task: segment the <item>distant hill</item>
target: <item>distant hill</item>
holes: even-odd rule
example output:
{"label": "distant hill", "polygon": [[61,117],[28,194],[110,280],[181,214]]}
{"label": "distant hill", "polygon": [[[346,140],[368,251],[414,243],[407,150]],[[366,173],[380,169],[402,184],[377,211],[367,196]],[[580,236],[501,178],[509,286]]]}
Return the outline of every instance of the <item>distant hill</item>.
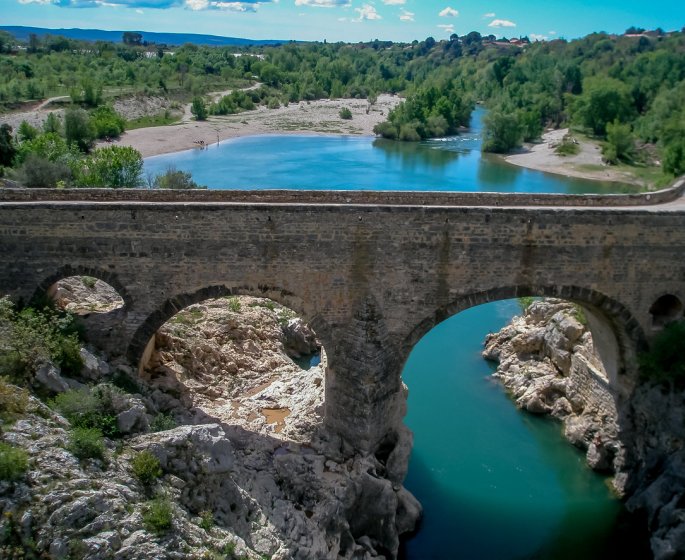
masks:
{"label": "distant hill", "polygon": [[[182,33],[164,33],[141,31],[134,31],[142,34],[144,42],[172,45],[179,45],[190,43],[198,45],[222,46],[278,45],[288,42],[283,40],[258,40],[210,35]],[[26,41],[31,33],[38,36],[51,35],[86,41],[106,41],[118,43],[122,42],[123,31],[110,31],[94,29],[82,29],[78,28],[64,29],[52,29],[36,27],[16,26],[0,26],[0,30],[9,32],[19,40]]]}

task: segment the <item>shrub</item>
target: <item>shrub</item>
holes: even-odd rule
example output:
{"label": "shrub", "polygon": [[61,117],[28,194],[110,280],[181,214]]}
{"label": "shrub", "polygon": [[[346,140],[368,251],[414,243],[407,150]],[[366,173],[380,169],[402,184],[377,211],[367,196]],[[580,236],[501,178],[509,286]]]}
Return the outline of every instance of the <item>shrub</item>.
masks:
{"label": "shrub", "polygon": [[340,109],[339,114],[340,118],[344,120],[351,120],[353,116],[351,111],[348,107],[344,107]]}
{"label": "shrub", "polygon": [[228,301],[228,306],[230,311],[238,313],[241,311],[241,304],[240,300],[236,297],[231,297]]}
{"label": "shrub", "polygon": [[563,157],[567,156],[576,155],[580,152],[580,145],[570,134],[566,134],[562,139],[562,141],[556,146],[555,151],[556,154]]}
{"label": "shrub", "polygon": [[99,388],[92,390],[88,388],[67,391],[56,396],[54,400],[55,407],[66,417],[75,428],[96,429],[110,437],[118,436],[116,417],[112,409],[112,389]]}
{"label": "shrub", "polygon": [[152,186],[155,188],[176,190],[185,189],[206,189],[206,186],[199,185],[192,179],[192,175],[188,172],[181,171],[171,167],[163,174],[158,175],[154,178]]}
{"label": "shrub", "polygon": [[79,459],[86,459],[90,458],[97,459],[103,459],[105,450],[102,432],[96,428],[80,428],[76,427],[71,432],[71,438],[68,450]]}
{"label": "shrub", "polygon": [[150,425],[151,432],[159,432],[174,429],[177,425],[177,423],[171,414],[159,413],[154,418]]}
{"label": "shrub", "polygon": [[0,298],[0,375],[5,375],[16,381],[23,381],[40,365],[49,361],[60,367],[62,372],[68,375],[78,373],[83,366],[75,323],[72,315],[49,308],[38,309],[26,308],[19,312],[15,310],[13,304],[6,298]]}
{"label": "shrub", "polygon": [[110,107],[103,106],[97,108],[91,113],[90,122],[97,138],[118,137],[125,129],[125,119],[118,114],[114,109]]}
{"label": "shrub", "polygon": [[215,524],[213,514],[210,510],[206,510],[201,512],[200,513],[200,521],[199,526],[206,531],[209,532]]}
{"label": "shrub", "polygon": [[25,412],[28,405],[28,392],[24,389],[11,385],[6,378],[0,377],[0,419],[7,422],[14,420],[19,415]]}
{"label": "shrub", "polygon": [[535,297],[531,296],[525,296],[517,298],[517,300],[518,304],[522,312],[526,312],[528,308],[532,305],[536,299]]}
{"label": "shrub", "polygon": [[135,456],[132,462],[132,466],[133,472],[137,479],[145,486],[151,486],[162,474],[162,469],[159,461],[150,451],[142,451]]}
{"label": "shrub", "polygon": [[89,276],[81,276],[81,281],[86,288],[92,289],[94,288],[97,282],[97,278],[96,278]]}
{"label": "shrub", "polygon": [[146,504],[142,515],[145,528],[151,532],[160,535],[166,533],[171,529],[173,521],[173,512],[171,504],[167,498],[156,498]]}
{"label": "shrub", "polygon": [[28,455],[24,450],[0,441],[0,480],[13,481],[22,477],[28,469]]}
{"label": "shrub", "polygon": [[28,188],[55,188],[61,184],[70,182],[72,175],[71,169],[65,163],[59,162],[53,162],[34,154],[29,154],[25,161],[17,171],[16,178],[19,183]]}

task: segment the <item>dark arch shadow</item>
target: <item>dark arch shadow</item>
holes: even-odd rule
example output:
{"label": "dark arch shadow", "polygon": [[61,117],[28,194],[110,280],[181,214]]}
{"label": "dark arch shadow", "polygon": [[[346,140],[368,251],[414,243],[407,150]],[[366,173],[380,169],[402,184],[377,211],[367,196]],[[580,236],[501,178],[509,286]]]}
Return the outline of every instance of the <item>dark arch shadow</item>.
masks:
{"label": "dark arch shadow", "polygon": [[99,268],[93,267],[65,265],[43,280],[34,292],[31,301],[39,301],[47,296],[50,289],[54,284],[63,279],[75,276],[90,276],[103,281],[113,287],[124,301],[123,307],[114,311],[129,308],[132,301],[125,286],[119,280],[115,273]]}
{"label": "dark arch shadow", "polygon": [[400,362],[403,369],[411,351],[421,338],[427,334],[433,327],[452,316],[469,308],[496,301],[530,296],[559,298],[580,304],[608,321],[615,335],[620,357],[620,373],[626,373],[627,364],[634,363],[634,354],[647,348],[646,338],[643,329],[629,310],[621,303],[595,290],[576,286],[552,286],[515,285],[493,288],[460,296],[452,302],[437,309],[434,313],[420,321],[404,340],[400,348]]}
{"label": "dark arch shadow", "polygon": [[180,311],[189,306],[210,299],[214,299],[229,296],[243,295],[266,298],[270,299],[298,313],[303,319],[316,333],[324,348],[329,347],[331,341],[330,330],[325,320],[320,315],[307,313],[303,300],[291,292],[277,287],[262,285],[256,287],[248,286],[236,286],[216,285],[203,288],[192,293],[178,294],[169,298],[140,325],[131,339],[126,354],[131,364],[139,364],[152,337],[159,329],[165,323]]}

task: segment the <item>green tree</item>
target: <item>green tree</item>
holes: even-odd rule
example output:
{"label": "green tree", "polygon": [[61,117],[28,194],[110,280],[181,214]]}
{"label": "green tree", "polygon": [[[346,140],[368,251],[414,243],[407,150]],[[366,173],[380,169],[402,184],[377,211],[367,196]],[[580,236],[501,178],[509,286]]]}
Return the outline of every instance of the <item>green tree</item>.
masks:
{"label": "green tree", "polygon": [[102,106],[94,110],[90,116],[90,121],[97,138],[118,137],[125,129],[125,119],[118,114],[112,107]]}
{"label": "green tree", "polygon": [[574,119],[580,124],[592,130],[595,135],[603,137],[606,133],[607,124],[616,121],[625,122],[633,117],[634,111],[630,90],[626,84],[616,79],[607,77],[593,77],[585,80],[583,84],[583,92],[573,103],[572,108]]}
{"label": "green tree", "polygon": [[632,134],[630,125],[620,123],[617,119],[612,123],[608,123],[606,127],[607,135],[607,140],[602,149],[605,160],[611,164],[616,164],[620,161],[628,162],[632,161],[634,154],[634,139]]}
{"label": "green tree", "polygon": [[47,117],[43,124],[43,131],[47,133],[52,133],[59,134],[61,130],[61,121],[54,112],[50,112]]}
{"label": "green tree", "polygon": [[68,143],[77,146],[79,150],[86,152],[90,150],[93,144],[95,137],[95,132],[91,123],[88,113],[82,109],[68,109],[65,114],[64,126],[66,139]]}
{"label": "green tree", "polygon": [[20,124],[17,131],[17,135],[20,142],[24,142],[29,140],[33,140],[38,135],[39,131],[25,120],[23,120]]}
{"label": "green tree", "polygon": [[502,153],[506,153],[510,151],[514,148],[521,145],[523,132],[516,116],[498,111],[494,111],[487,114],[484,118],[483,144],[482,149],[487,152]]}
{"label": "green tree", "polygon": [[195,117],[196,121],[203,121],[207,119],[208,112],[204,101],[201,97],[197,96],[193,98],[191,108],[191,112]]}
{"label": "green tree", "polygon": [[192,179],[192,175],[190,173],[178,170],[174,168],[169,168],[164,174],[158,175],[153,179],[153,188],[178,190],[185,189],[205,189],[206,187],[199,185]]}
{"label": "green tree", "polygon": [[12,165],[13,160],[16,153],[16,146],[15,146],[12,134],[12,127],[5,123],[5,124],[0,125],[0,166],[4,166],[8,167]]}
{"label": "green tree", "polygon": [[109,146],[95,150],[82,161],[80,168],[76,171],[75,186],[95,188],[135,188],[141,186],[142,180],[143,159],[140,152],[130,147],[124,146]]}

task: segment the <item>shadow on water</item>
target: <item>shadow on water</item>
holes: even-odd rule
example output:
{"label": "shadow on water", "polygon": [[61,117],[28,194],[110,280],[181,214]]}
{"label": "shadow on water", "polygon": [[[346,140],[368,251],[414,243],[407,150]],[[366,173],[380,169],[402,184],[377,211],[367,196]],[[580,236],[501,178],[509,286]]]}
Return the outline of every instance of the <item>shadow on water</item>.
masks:
{"label": "shadow on water", "polygon": [[456,151],[450,151],[442,148],[438,149],[434,148],[427,144],[415,142],[403,142],[381,138],[373,139],[373,148],[381,150],[385,155],[387,160],[394,163],[399,162],[403,170],[426,169],[438,170],[445,167],[459,159],[460,153]]}

